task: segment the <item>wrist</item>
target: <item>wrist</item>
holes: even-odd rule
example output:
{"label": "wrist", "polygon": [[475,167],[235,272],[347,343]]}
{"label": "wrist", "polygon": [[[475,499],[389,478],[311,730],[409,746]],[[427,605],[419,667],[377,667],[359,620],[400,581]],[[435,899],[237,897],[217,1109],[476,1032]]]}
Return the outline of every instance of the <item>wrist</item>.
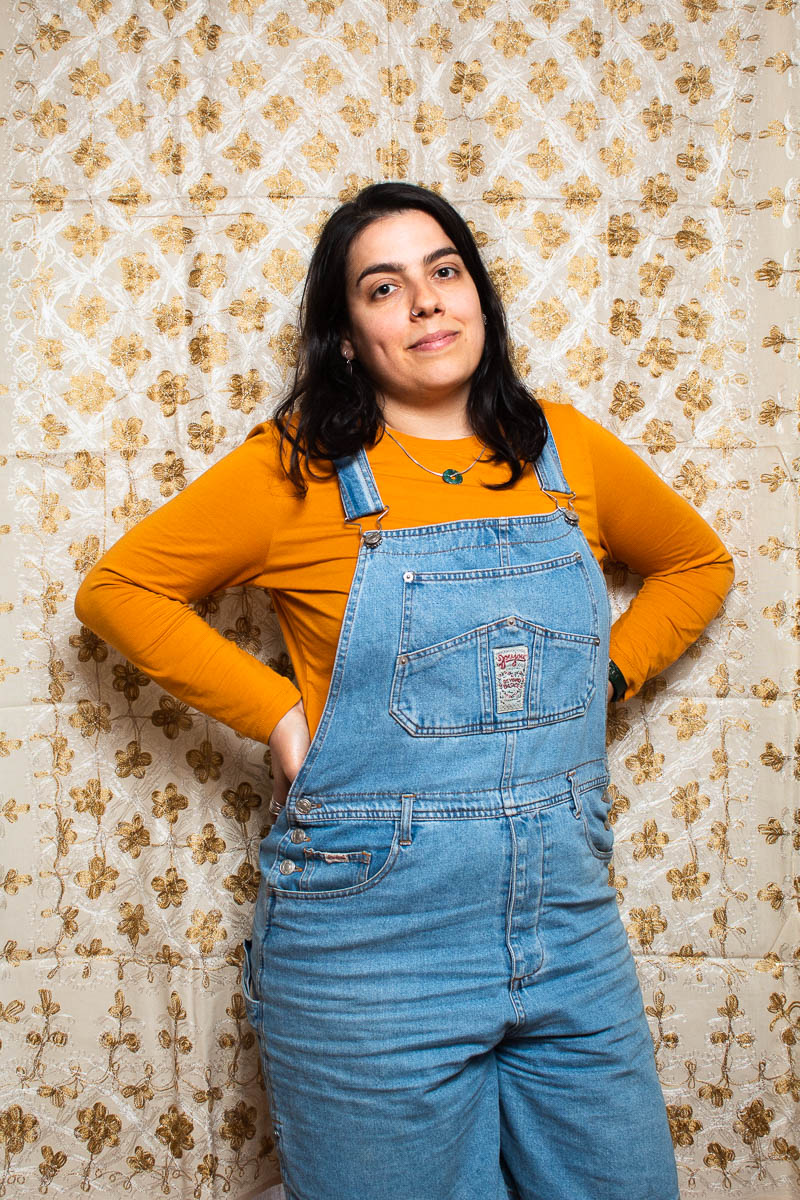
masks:
{"label": "wrist", "polygon": [[608,679],[611,690],[609,699],[615,701],[619,701],[624,695],[628,685],[626,680],[621,670],[613,660],[609,658],[608,671]]}

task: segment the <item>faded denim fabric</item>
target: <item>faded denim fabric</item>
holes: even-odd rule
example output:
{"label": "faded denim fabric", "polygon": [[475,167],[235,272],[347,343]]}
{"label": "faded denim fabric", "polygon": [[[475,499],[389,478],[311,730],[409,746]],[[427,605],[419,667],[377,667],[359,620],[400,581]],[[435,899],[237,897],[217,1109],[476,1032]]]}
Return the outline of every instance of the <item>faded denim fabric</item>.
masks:
{"label": "faded denim fabric", "polygon": [[[261,882],[251,940],[245,943],[244,996],[260,1047],[288,1200],[676,1200],[678,1191],[673,1151],[634,965],[607,872],[614,837],[607,820],[606,689],[610,612],[604,578],[572,511],[556,501],[545,515],[470,520],[379,532],[363,530],[325,710],[284,808],[260,849]],[[336,463],[345,518],[354,521],[384,510],[366,453]],[[546,493],[570,494],[551,434],[535,470]]]}

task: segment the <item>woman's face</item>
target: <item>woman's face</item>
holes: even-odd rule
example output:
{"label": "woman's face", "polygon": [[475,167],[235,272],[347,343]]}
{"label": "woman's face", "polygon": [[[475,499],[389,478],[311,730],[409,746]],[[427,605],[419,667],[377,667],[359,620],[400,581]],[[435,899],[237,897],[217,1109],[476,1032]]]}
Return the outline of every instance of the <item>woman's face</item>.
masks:
{"label": "woman's face", "polygon": [[423,211],[409,210],[375,220],[352,241],[347,260],[346,288],[350,326],[342,341],[342,353],[357,359],[372,381],[385,409],[387,402],[413,408],[444,404],[447,408],[466,405],[471,380],[483,352],[484,328],[478,291],[461,258],[437,220]]}

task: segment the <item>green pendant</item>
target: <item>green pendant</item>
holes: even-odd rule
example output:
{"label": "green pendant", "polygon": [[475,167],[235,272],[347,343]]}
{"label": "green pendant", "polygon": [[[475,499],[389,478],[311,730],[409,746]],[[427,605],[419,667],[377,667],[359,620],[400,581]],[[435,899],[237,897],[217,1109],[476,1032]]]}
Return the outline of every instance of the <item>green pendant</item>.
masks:
{"label": "green pendant", "polygon": [[448,468],[443,472],[442,477],[443,481],[449,484],[457,485],[462,483],[463,475],[454,469]]}

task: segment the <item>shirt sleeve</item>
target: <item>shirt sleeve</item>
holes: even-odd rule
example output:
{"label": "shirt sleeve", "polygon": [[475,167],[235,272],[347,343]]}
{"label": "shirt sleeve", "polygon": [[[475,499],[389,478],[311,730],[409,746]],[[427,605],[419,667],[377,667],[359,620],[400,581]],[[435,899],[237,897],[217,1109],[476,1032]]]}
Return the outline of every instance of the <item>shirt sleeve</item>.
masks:
{"label": "shirt sleeve", "polygon": [[637,453],[596,422],[584,416],[583,420],[594,474],[600,543],[609,556],[643,577],[643,584],[626,611],[614,622],[611,632],[610,655],[623,673],[628,684],[623,699],[633,696],[645,681],[673,662],[693,643],[719,611],[734,579],[733,559],[716,533],[696,510],[657,475]]}
{"label": "shirt sleeve", "polygon": [[268,556],[275,509],[270,484],[275,439],[266,431],[255,437],[256,431],[179,493],[120,538],[87,574],[75,597],[75,613],[81,622],[107,641],[172,695],[251,738],[266,742],[278,721],[300,698],[300,691],[287,679],[211,627],[191,606],[193,602],[221,590],[259,580]]}

